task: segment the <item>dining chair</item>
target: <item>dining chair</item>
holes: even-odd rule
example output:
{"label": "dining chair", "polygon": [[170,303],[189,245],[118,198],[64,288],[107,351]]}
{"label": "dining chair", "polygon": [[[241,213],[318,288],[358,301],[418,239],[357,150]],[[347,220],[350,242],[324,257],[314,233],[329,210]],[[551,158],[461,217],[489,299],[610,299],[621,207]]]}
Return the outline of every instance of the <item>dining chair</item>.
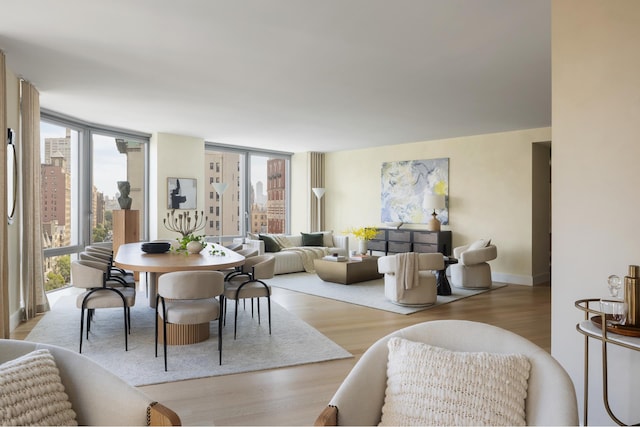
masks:
{"label": "dining chair", "polygon": [[270,303],[271,289],[263,280],[273,278],[275,269],[275,257],[272,255],[258,255],[246,259],[239,273],[233,276],[224,284],[225,288],[224,293],[225,298],[224,305],[224,315],[226,320],[226,309],[227,299],[235,300],[234,329],[234,340],[237,336],[237,330],[238,304],[240,299],[252,299],[252,317],[253,315],[253,299],[257,298],[258,321],[260,325],[260,297],[266,297],[268,309],[269,335],[271,332],[271,307]]}
{"label": "dining chair", "polygon": [[[222,331],[221,306],[224,300],[224,275],[217,271],[179,271],[162,274],[159,278],[156,298],[155,347],[155,356],[158,357],[158,342],[159,322],[162,321],[163,331],[164,368],[167,372],[167,324],[196,325],[218,320],[218,342],[219,362],[221,366],[222,358]],[[220,297],[220,302],[215,298]]]}
{"label": "dining chair", "polygon": [[119,282],[109,281],[103,264],[85,260],[74,260],[71,264],[71,285],[77,288],[86,290],[77,296],[76,303],[77,307],[81,309],[79,354],[82,352],[85,321],[85,312],[87,312],[86,321],[86,337],[88,341],[91,323],[95,309],[123,307],[125,342],[125,351],[128,351],[128,335],[131,329],[130,318],[130,309],[135,303],[135,288],[117,286]]}
{"label": "dining chair", "polygon": [[99,251],[92,250],[85,247],[85,251],[79,253],[79,258],[83,260],[88,260],[105,264],[109,280],[115,280],[120,282],[124,286],[131,287],[135,287],[135,279],[132,274],[118,268],[113,265],[113,256]]}

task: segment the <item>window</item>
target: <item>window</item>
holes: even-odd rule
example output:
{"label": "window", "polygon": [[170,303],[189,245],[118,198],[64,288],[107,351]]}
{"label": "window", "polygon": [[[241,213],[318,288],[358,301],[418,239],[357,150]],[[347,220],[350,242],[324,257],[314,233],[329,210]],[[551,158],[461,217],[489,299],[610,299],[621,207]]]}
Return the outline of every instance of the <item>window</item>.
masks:
{"label": "window", "polygon": [[[130,180],[132,189],[133,208],[145,211],[148,204],[146,191],[147,135],[129,133],[113,129],[101,128],[41,110],[41,203],[42,207],[41,222],[43,228],[45,289],[49,291],[69,285],[69,264],[88,243],[112,240],[111,211],[119,206],[117,202],[117,180]],[[140,237],[144,239],[147,235],[146,219],[140,230]],[[140,218],[147,217],[142,212]]]}
{"label": "window", "polygon": [[[221,226],[224,240],[228,241],[235,237],[244,236],[248,230],[255,233],[288,233],[289,203],[288,196],[290,192],[288,171],[290,167],[290,155],[285,153],[257,152],[252,150],[227,147],[222,148],[207,142],[205,150],[205,174],[211,182],[220,182],[230,184],[221,199],[215,191],[210,193],[212,197],[207,202],[207,206],[215,206],[215,214],[208,219],[215,221],[215,227],[210,227],[205,230],[206,235],[219,235]],[[216,164],[215,170],[206,170],[206,164]]]}

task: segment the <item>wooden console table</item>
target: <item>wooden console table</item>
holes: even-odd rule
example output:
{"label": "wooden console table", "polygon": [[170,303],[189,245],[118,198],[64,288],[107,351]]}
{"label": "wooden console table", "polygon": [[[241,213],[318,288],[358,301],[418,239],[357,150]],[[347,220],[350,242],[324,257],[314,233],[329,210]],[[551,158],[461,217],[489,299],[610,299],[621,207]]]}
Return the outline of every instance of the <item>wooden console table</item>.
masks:
{"label": "wooden console table", "polygon": [[386,256],[390,253],[416,252],[423,253],[434,253],[439,252],[446,256],[451,255],[452,247],[452,238],[451,231],[404,230],[390,229],[380,229],[376,237],[368,242],[368,248],[370,252],[375,251],[384,252]]}
{"label": "wooden console table", "polygon": [[[605,314],[590,307],[590,303],[599,303],[600,299],[583,299],[575,302],[575,307],[585,312],[585,320],[577,324],[576,328],[578,332],[585,336],[584,349],[584,383],[583,408],[584,426],[588,425],[588,387],[589,353],[588,342],[589,338],[601,341],[602,349],[603,399],[606,411],[613,421],[620,425],[631,425],[622,421],[614,415],[609,403],[608,388],[608,371],[607,348],[608,344],[614,345],[636,351],[640,351],[640,337],[634,337],[622,335],[611,332],[611,328],[607,328],[606,323]],[[590,315],[601,318],[599,327],[590,319]]]}

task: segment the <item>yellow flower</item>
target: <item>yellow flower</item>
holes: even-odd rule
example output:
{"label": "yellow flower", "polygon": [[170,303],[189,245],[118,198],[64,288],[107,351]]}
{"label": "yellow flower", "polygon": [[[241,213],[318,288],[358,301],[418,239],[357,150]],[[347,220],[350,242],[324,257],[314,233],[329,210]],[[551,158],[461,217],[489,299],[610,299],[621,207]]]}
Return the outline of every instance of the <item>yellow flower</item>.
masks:
{"label": "yellow flower", "polygon": [[370,240],[374,238],[378,233],[378,229],[375,227],[362,227],[358,228],[351,228],[345,232],[348,234],[352,234],[356,239],[361,240]]}

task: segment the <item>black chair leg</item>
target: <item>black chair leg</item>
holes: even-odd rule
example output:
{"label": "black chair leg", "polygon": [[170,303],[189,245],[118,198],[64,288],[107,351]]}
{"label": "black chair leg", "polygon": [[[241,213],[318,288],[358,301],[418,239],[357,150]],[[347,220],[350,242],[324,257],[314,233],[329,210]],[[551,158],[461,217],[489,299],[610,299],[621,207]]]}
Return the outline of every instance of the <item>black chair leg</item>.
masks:
{"label": "black chair leg", "polygon": [[127,307],[126,304],[123,308],[124,324],[125,347],[125,351],[128,351],[128,331],[128,325]]}
{"label": "black chair leg", "polygon": [[79,352],[80,354],[82,351],[82,347],[84,330],[84,317],[85,311],[83,307],[81,310],[80,335],[80,337]]}
{"label": "black chair leg", "polygon": [[236,339],[237,333],[237,326],[238,308],[239,310],[238,303],[239,301],[236,297],[236,306],[234,324],[234,340]]}
{"label": "black chair leg", "polygon": [[271,336],[271,318],[270,301],[270,295],[267,296],[268,307],[268,311],[269,329],[269,333]]}
{"label": "black chair leg", "polygon": [[[258,321],[259,325],[261,324],[261,320],[260,303],[260,298],[257,298],[257,307]],[[253,309],[253,297],[251,303]]]}

